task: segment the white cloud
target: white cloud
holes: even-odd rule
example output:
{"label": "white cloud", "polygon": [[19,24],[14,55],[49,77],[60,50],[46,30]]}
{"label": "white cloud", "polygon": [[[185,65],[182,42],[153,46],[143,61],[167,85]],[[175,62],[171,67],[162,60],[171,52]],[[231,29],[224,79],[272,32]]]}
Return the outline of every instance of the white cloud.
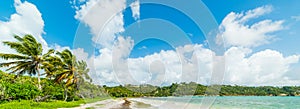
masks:
{"label": "white cloud", "polygon": [[217,37],[217,43],[223,43],[222,37],[224,40],[224,42],[226,46],[237,46],[250,47],[254,47],[265,44],[269,43],[270,41],[274,39],[274,37],[271,33],[278,31],[282,29],[283,29],[283,20],[276,21],[268,20],[270,19],[259,21],[251,25],[246,24],[248,21],[266,14],[271,12],[273,7],[269,6],[264,6],[251,10],[250,10],[244,13],[236,13],[232,12],[227,15],[223,20],[219,28],[220,28],[220,32]]}
{"label": "white cloud", "polygon": [[136,58],[128,59],[129,64],[128,65],[130,74],[134,76],[134,79],[138,81],[138,83],[144,82],[145,83],[151,83],[157,85],[161,85],[164,83],[180,82],[181,78],[180,79],[182,72],[182,67],[181,65],[180,58],[176,52],[174,51],[164,51],[162,50],[161,52],[146,56],[142,58]]}
{"label": "white cloud", "polygon": [[88,1],[84,4],[80,6],[76,12],[75,18],[82,22],[90,27],[93,36],[92,40],[97,44],[99,44],[103,48],[109,47],[111,49],[112,46],[115,39],[116,37],[117,39],[117,34],[124,31],[124,27],[123,26],[124,24],[122,10],[125,9],[126,5],[126,0],[92,0]]}
{"label": "white cloud", "polygon": [[[44,30],[44,22],[42,18],[42,15],[34,4],[30,3],[26,1],[24,2],[19,1],[21,0],[15,0],[15,2],[14,6],[16,10],[16,13],[11,15],[9,21],[5,22],[4,21],[0,21],[0,35],[1,41],[15,41],[14,37],[13,36],[14,34],[22,36],[26,34],[30,34],[34,36],[38,41],[42,43],[46,50],[47,48],[47,44],[45,40],[43,39],[42,34],[44,33],[43,28]],[[10,47],[4,46],[1,42],[0,46],[1,52],[8,53],[9,53],[16,52],[12,50],[8,48]]]}
{"label": "white cloud", "polygon": [[[219,28],[221,32],[217,36],[217,43],[224,43],[220,40],[224,39],[225,45],[230,48],[225,52],[226,66],[226,72],[224,80],[225,84],[229,84],[248,85],[290,85],[287,83],[295,83],[295,81],[291,80],[287,77],[288,73],[292,70],[289,66],[299,62],[299,55],[293,55],[284,57],[283,54],[275,50],[268,49],[260,51],[253,53],[251,47],[256,47],[265,44],[269,43],[273,40],[275,35],[271,34],[283,29],[283,20],[277,21],[273,21],[269,19],[255,22],[251,25],[248,25],[247,22],[254,19],[271,12],[273,7],[269,6],[264,6],[242,13],[237,13],[231,12],[223,19],[222,23]],[[286,82],[287,84],[283,83]]]}
{"label": "white cloud", "polygon": [[139,20],[140,18],[140,4],[139,0],[136,0],[136,1],[130,4],[130,5],[132,12],[132,16],[135,20]]}
{"label": "white cloud", "polygon": [[255,85],[253,86],[262,85],[276,85],[280,84],[279,82],[284,78],[286,73],[287,73],[291,70],[290,67],[293,64],[298,63],[299,59],[299,55],[294,55],[285,57],[279,52],[274,50],[270,50],[268,49],[255,53],[250,56],[247,56],[253,51],[247,48],[237,47],[233,47],[227,50],[225,54],[226,60],[226,66],[225,83],[229,84],[248,85]]}
{"label": "white cloud", "polygon": [[88,53],[85,52],[83,48],[76,48],[78,49],[74,49],[72,50],[74,55],[75,55],[77,60],[80,60],[87,61],[89,57]]}
{"label": "white cloud", "polygon": [[185,82],[196,81],[200,82],[204,84],[208,84],[210,78],[212,63],[212,57],[215,54],[210,50],[205,48],[201,45],[187,45],[180,47],[176,48],[176,51],[173,50],[163,51],[149,55],[139,58],[128,58],[133,43],[130,38],[124,39],[123,37],[119,37],[117,43],[115,43],[116,49],[112,51],[106,48],[100,50],[100,55],[93,58],[95,71],[92,75],[95,83],[100,84],[116,85],[117,84],[134,84],[145,83],[157,85],[163,85],[170,84],[174,82]]}
{"label": "white cloud", "polygon": [[99,50],[100,54],[99,56],[92,56],[89,61],[92,64],[91,67],[93,69],[92,74],[91,74],[94,80],[93,81],[98,84],[103,84],[108,83],[106,84],[114,83],[118,83],[117,79],[115,77],[118,73],[119,75],[120,76],[125,75],[124,78],[127,78],[128,74],[125,72],[129,70],[126,70],[127,66],[123,66],[127,64],[126,60],[129,55],[134,43],[132,39],[130,37],[126,38],[119,36],[116,41],[115,41],[113,46],[112,49],[107,48],[103,48]]}
{"label": "white cloud", "polygon": [[61,46],[58,44],[54,44],[49,46],[51,47],[49,48],[52,48],[59,52],[61,52],[66,49],[70,50],[72,49],[68,46]]}

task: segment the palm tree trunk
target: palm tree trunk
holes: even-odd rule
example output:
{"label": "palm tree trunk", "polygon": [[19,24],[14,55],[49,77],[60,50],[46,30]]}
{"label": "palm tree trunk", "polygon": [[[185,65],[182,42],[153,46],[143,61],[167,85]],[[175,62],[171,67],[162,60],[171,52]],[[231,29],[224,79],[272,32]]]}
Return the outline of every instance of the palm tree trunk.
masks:
{"label": "palm tree trunk", "polygon": [[65,97],[64,101],[67,101],[68,96],[67,91],[67,89],[65,87],[64,93]]}
{"label": "palm tree trunk", "polygon": [[68,97],[67,90],[68,90],[66,86],[65,85],[61,83],[61,85],[64,89],[63,98],[64,96],[64,101],[67,101]]}
{"label": "palm tree trunk", "polygon": [[41,82],[40,78],[40,74],[39,70],[37,70],[38,76],[38,88],[41,92],[42,88],[40,82]]}

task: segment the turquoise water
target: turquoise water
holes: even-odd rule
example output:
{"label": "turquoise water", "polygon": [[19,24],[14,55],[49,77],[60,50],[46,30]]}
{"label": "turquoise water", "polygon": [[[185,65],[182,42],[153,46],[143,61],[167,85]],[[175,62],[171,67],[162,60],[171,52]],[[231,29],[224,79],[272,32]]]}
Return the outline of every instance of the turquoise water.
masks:
{"label": "turquoise water", "polygon": [[[272,96],[219,96],[218,98],[217,96],[211,108],[216,108],[220,109],[225,108],[229,108],[258,109],[300,109],[300,97],[282,97],[276,96],[278,97]],[[204,97],[200,96],[196,96],[190,97],[186,96],[188,97],[166,97],[154,98],[150,98],[148,99],[159,100],[177,102],[189,103],[196,104],[200,104]]]}

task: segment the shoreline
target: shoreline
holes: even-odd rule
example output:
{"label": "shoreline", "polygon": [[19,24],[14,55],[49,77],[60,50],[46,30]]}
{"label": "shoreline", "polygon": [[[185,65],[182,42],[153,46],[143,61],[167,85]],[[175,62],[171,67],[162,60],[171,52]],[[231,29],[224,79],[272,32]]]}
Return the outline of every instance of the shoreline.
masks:
{"label": "shoreline", "polygon": [[[142,109],[140,108],[147,109],[170,109],[168,108],[176,109],[180,109],[185,108],[190,109],[202,107],[215,109],[216,108],[241,108],[241,106],[246,106],[251,105],[252,107],[259,106],[266,106],[266,107],[273,103],[274,104],[280,103],[282,102],[277,102],[271,101],[265,102],[264,99],[269,99],[274,100],[281,99],[280,95],[276,97],[270,96],[248,96],[248,98],[243,96],[228,96],[224,97],[220,96],[214,96],[222,99],[215,100],[212,105],[206,104],[208,105],[201,105],[202,99],[203,101],[202,97],[199,99],[194,99],[186,100],[186,98],[178,97],[179,98],[183,98],[178,100],[176,99],[171,99],[175,97],[168,97],[171,98],[165,97],[148,97],[126,98],[122,98],[110,99],[99,101],[92,103],[84,104],[78,107],[70,108],[58,108],[61,109],[83,109],[87,108],[98,109]],[[292,99],[296,101],[300,100],[300,98],[298,97],[283,97],[288,100]],[[266,97],[263,99],[259,99],[254,97]],[[286,103],[288,104],[281,105],[284,106],[289,106],[290,104]],[[153,99],[155,98],[164,98],[162,99]]]}

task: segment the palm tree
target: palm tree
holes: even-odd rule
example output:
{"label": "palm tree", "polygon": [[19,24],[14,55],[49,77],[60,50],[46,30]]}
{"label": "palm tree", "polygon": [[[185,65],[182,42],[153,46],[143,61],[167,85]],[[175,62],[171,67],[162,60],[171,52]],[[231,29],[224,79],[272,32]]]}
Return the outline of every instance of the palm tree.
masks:
{"label": "palm tree", "polygon": [[77,71],[75,74],[77,75],[75,75],[75,79],[77,87],[78,88],[79,86],[78,85],[85,81],[85,80],[89,80],[89,82],[93,82],[92,81],[89,75],[88,76],[88,72],[91,70],[87,67],[87,63],[85,61],[81,60],[82,61],[77,61],[76,65]]}
{"label": "palm tree", "polygon": [[[67,98],[67,90],[71,85],[76,87],[75,88],[74,91],[77,91],[79,88],[79,84],[80,84],[86,80],[91,80],[88,74],[89,70],[85,61],[81,60],[82,61],[76,61],[76,56],[72,54],[71,50],[65,50],[56,54],[60,57],[60,61],[55,58],[51,59],[54,60],[58,61],[57,62],[56,66],[62,66],[57,68],[55,80],[57,83],[61,83],[61,82],[65,81],[65,101]],[[51,67],[51,64],[50,67],[53,68],[55,67]]]}
{"label": "palm tree", "polygon": [[61,61],[59,65],[60,67],[60,69],[58,69],[58,74],[56,74],[55,81],[55,82],[59,83],[63,83],[61,82],[65,81],[64,90],[65,88],[64,96],[65,94],[65,101],[66,101],[68,97],[67,92],[68,88],[76,82],[76,79],[74,79],[76,70],[76,58],[72,53],[71,51],[66,49],[67,50],[65,50],[61,52],[57,52],[57,54],[60,58],[60,62]]}
{"label": "palm tree", "polygon": [[46,54],[43,54],[43,51],[41,43],[37,42],[35,38],[31,35],[25,35],[23,38],[16,35],[13,37],[17,40],[16,42],[4,41],[3,44],[8,46],[13,49],[17,52],[16,54],[0,53],[0,58],[7,60],[13,60],[9,62],[0,63],[0,67],[11,67],[6,70],[8,71],[12,71],[9,73],[13,73],[17,74],[17,78],[20,75],[26,74],[26,73],[30,75],[30,76],[35,75],[37,74],[38,80],[38,89],[41,90],[40,77],[41,76],[40,71],[39,71],[44,60],[53,53],[54,53],[54,49],[49,50]]}
{"label": "palm tree", "polygon": [[75,95],[77,95],[81,97],[82,98],[86,98],[82,95],[84,94],[78,93],[76,92],[79,92],[79,88],[83,85],[85,85],[85,81],[92,82],[92,80],[88,74],[88,72],[91,70],[87,67],[87,63],[85,61],[81,60],[82,61],[77,61],[76,64],[77,72],[76,70],[74,78],[75,80],[75,87],[76,89],[74,91]]}

